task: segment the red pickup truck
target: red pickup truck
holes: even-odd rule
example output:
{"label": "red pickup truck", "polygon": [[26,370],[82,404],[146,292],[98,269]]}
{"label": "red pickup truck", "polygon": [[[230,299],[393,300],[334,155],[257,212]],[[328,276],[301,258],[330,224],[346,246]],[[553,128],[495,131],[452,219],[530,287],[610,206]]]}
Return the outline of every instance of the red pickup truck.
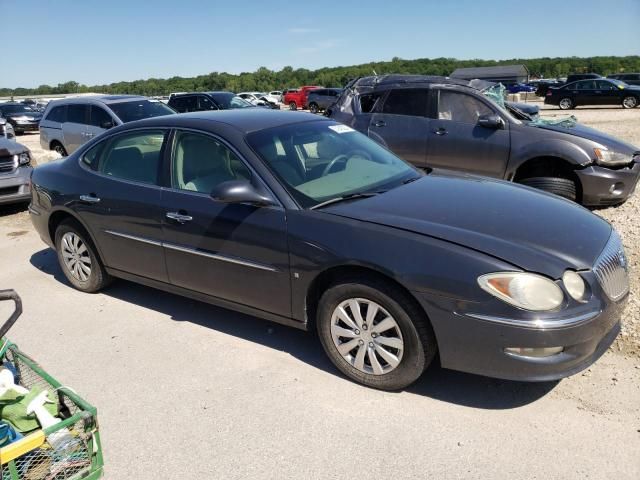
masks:
{"label": "red pickup truck", "polygon": [[283,103],[289,106],[291,110],[296,110],[299,108],[307,108],[307,99],[309,91],[324,87],[316,86],[301,86],[298,90],[294,91],[287,91],[284,96]]}

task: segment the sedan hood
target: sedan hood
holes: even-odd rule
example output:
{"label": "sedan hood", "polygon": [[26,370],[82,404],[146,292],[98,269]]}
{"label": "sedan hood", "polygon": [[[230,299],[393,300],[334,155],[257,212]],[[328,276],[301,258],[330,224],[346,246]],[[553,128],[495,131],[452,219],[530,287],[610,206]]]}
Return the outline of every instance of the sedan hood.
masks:
{"label": "sedan hood", "polygon": [[608,223],[580,206],[556,196],[507,182],[476,177],[451,174],[433,173],[421,179],[373,197],[344,202],[323,208],[325,212],[354,219],[388,226],[452,242],[493,256],[528,271],[541,273],[558,279],[567,268],[590,269],[612,233]]}
{"label": "sedan hood", "polygon": [[558,124],[554,125],[542,124],[528,124],[529,126],[542,129],[580,137],[596,142],[609,149],[624,153],[632,154],[640,150],[631,144],[624,141],[613,136],[578,123],[572,125],[567,122],[564,124]]}

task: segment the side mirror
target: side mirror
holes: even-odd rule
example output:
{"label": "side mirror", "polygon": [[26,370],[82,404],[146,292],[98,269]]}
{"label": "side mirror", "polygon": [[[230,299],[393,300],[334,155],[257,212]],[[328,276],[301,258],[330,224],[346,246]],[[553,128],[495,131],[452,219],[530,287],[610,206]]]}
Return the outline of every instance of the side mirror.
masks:
{"label": "side mirror", "polygon": [[504,123],[502,119],[499,115],[493,114],[483,115],[479,117],[478,122],[479,125],[485,128],[494,129],[500,129],[504,127]]}
{"label": "side mirror", "polygon": [[249,182],[245,180],[230,180],[222,183],[216,186],[210,196],[218,202],[227,203],[248,203],[263,206],[273,205],[272,199],[262,194]]}
{"label": "side mirror", "polygon": [[114,125],[113,121],[109,120],[110,121],[105,121],[101,123],[100,127],[104,129],[109,129],[113,127]]}

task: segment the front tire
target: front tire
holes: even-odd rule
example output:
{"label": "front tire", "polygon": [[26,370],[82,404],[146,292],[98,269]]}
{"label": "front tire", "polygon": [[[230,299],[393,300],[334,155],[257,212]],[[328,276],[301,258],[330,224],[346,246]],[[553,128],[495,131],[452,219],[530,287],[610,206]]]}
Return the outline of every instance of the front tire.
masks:
{"label": "front tire", "polygon": [[627,96],[623,98],[622,103],[622,107],[626,109],[630,109],[635,108],[638,106],[638,98],[634,96]]}
{"label": "front tire", "polygon": [[76,289],[88,293],[95,293],[107,286],[112,281],[98,256],[93,243],[84,229],[78,222],[71,220],[66,220],[59,225],[55,233],[55,243],[59,264],[66,278]]}
{"label": "front tire", "polygon": [[350,379],[367,386],[384,390],[397,390],[407,387],[419,378],[432,361],[437,351],[435,337],[427,318],[416,302],[400,289],[389,283],[365,277],[354,277],[335,284],[326,290],[320,299],[317,315],[317,329],[323,348],[336,367]]}
{"label": "front tire", "polygon": [[297,110],[297,106],[296,102],[293,102],[293,101],[289,103],[289,106],[290,110],[294,111]]}
{"label": "front tire", "polygon": [[576,184],[572,179],[553,177],[532,177],[520,180],[519,183],[557,195],[575,202],[577,198],[577,191]]}
{"label": "front tire", "polygon": [[561,99],[560,100],[558,104],[558,105],[561,110],[567,110],[575,108],[575,104],[571,98],[566,97]]}

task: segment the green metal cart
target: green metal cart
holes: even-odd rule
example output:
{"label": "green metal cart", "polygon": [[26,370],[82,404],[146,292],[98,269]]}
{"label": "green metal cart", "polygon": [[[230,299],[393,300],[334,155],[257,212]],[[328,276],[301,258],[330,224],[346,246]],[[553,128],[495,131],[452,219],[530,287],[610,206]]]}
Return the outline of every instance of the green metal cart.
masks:
{"label": "green metal cart", "polygon": [[[47,391],[57,399],[58,416],[62,421],[47,428],[25,433],[24,437],[0,448],[0,480],[63,480],[96,479],[101,477],[103,472],[103,459],[98,428],[96,408],[84,400],[68,387],[64,386],[41,368],[39,364],[24,353],[14,344],[5,338],[7,332],[23,312],[20,297],[12,290],[0,290],[0,301],[11,300],[15,303],[15,311],[0,329],[0,363],[11,368],[15,373],[16,384],[29,390],[36,387]],[[66,441],[60,443],[61,434]],[[55,438],[59,441],[49,441]]]}

